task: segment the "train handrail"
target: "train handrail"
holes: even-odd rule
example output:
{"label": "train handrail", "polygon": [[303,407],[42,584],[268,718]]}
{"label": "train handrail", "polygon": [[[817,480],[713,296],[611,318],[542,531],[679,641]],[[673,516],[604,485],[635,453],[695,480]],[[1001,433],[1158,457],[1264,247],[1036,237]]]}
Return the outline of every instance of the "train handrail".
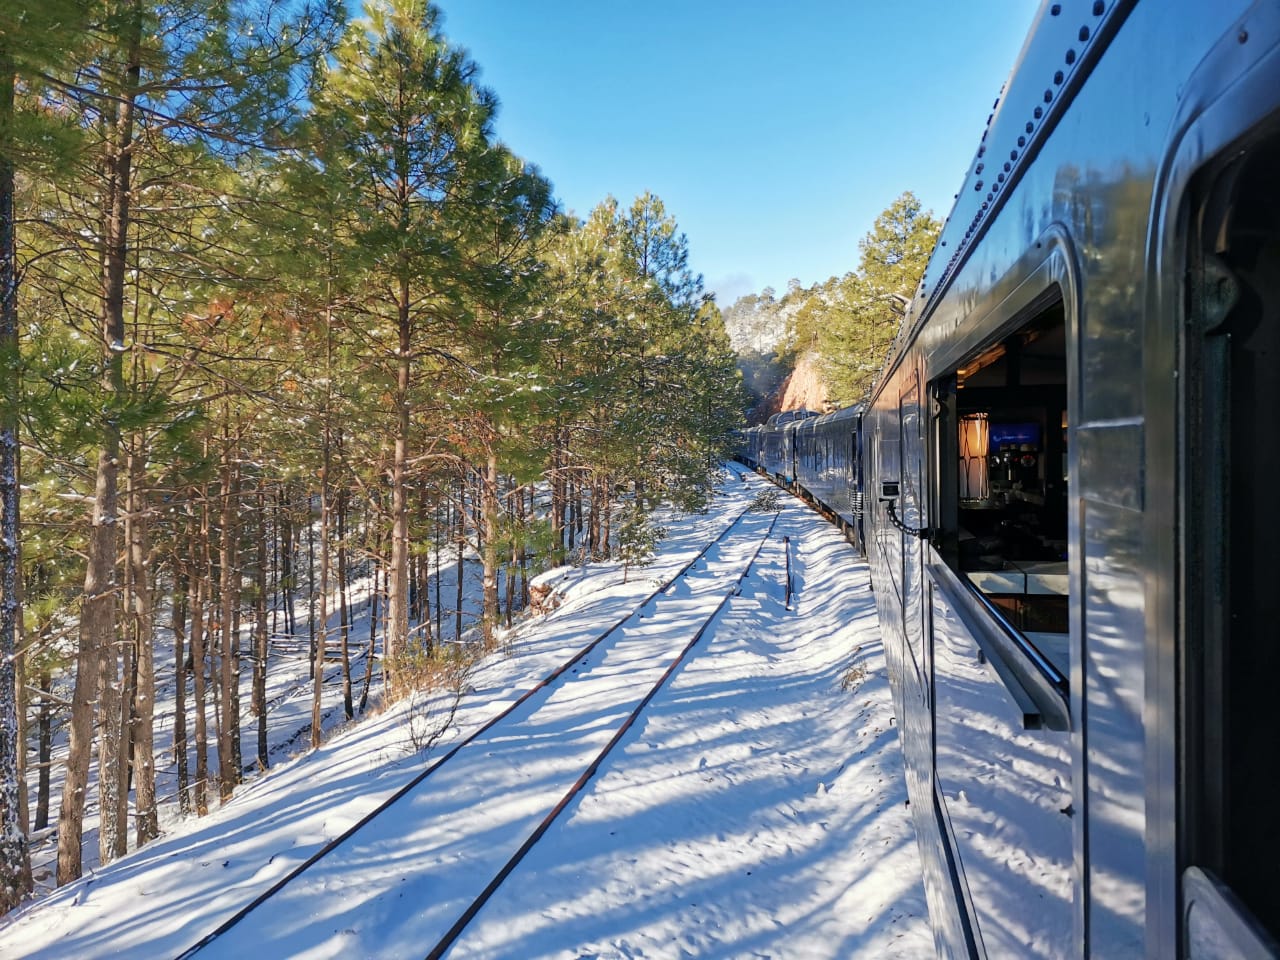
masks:
{"label": "train handrail", "polygon": [[1067,678],[1016,629],[982,593],[948,565],[940,561],[927,563],[926,567],[935,584],[978,644],[1022,712],[1024,728],[1032,729],[1043,728],[1059,731],[1070,730],[1070,715]]}
{"label": "train handrail", "polygon": [[1192,865],[1183,873],[1183,921],[1185,925],[1186,955],[1191,959],[1229,956],[1249,960],[1270,960],[1280,954],[1280,946],[1229,888],[1210,871]]}

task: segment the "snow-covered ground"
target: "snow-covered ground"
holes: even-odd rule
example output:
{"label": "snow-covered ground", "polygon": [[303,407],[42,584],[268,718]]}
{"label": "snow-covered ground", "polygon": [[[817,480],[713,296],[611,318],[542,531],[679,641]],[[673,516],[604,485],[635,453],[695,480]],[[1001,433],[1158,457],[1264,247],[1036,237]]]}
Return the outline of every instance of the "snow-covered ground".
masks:
{"label": "snow-covered ground", "polygon": [[[867,569],[837,532],[795,501],[783,497],[781,515],[743,586],[590,781],[478,914],[447,956],[487,958],[690,957],[929,957],[934,951]],[[409,752],[449,712],[453,700],[400,705],[336,733],[320,750],[277,766],[207,818],[175,824],[166,836],[17,913],[0,927],[0,957],[172,957],[186,950],[331,838],[336,837],[629,611],[730,523],[764,486],[750,476],[727,483],[708,514],[671,519],[657,563],[624,581],[617,566],[600,564],[568,573],[560,586],[565,600],[553,614],[524,621],[507,645],[472,672],[449,729],[428,751]],[[584,676],[537,697],[461,752],[318,867],[199,955],[423,957],[479,888],[578,775],[564,776],[574,755],[593,755],[710,610],[767,529],[771,515],[751,514],[686,584],[657,600],[580,667]],[[795,597],[784,607],[784,537],[790,537]]]}

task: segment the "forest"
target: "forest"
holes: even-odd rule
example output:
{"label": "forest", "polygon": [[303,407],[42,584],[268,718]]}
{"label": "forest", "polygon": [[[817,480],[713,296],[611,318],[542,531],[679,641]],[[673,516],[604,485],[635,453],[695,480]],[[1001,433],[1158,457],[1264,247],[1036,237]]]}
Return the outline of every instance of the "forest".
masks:
{"label": "forest", "polygon": [[[0,4],[0,801],[0,911],[14,908],[32,888],[27,836],[56,827],[58,884],[83,874],[86,804],[96,797],[101,864],[158,836],[157,756],[176,764],[178,808],[199,816],[230,796],[255,757],[241,757],[241,724],[264,724],[269,643],[280,634],[306,636],[315,684],[311,746],[319,745],[322,666],[340,661],[345,715],[403,696],[458,639],[491,647],[497,628],[526,602],[529,580],[542,568],[644,547],[647,507],[659,499],[696,510],[747,403],[720,313],[689,266],[688,242],[658,196],[602,200],[582,218],[561,210],[548,179],[493,134],[497,97],[477,81],[477,65],[443,35],[439,9],[421,0],[371,0],[358,18],[327,0],[3,0]],[[476,624],[463,621],[460,597],[439,594],[441,556],[480,565],[483,601]],[[354,636],[349,586],[357,577],[373,584],[376,633]],[[170,650],[178,683],[172,717],[157,717],[155,650]],[[363,675],[350,667],[355,645],[369,645]]]}
{"label": "forest", "polygon": [[897,198],[877,217],[870,231],[858,242],[859,258],[855,269],[807,288],[793,278],[781,298],[772,287],[740,298],[722,312],[752,403],[748,421],[758,424],[780,409],[788,379],[803,370],[815,375],[827,409],[843,408],[865,400],[874,384],[918,286],[941,229],[940,223],[909,190]]}

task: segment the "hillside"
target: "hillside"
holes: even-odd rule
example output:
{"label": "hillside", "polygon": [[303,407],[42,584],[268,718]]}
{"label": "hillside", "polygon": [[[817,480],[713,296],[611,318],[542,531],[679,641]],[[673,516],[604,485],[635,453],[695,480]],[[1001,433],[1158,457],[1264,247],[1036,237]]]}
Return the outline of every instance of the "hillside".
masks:
{"label": "hillside", "polygon": [[776,388],[761,399],[748,414],[748,422],[761,423],[774,413],[790,410],[805,409],[825,412],[831,409],[828,388],[822,376],[817,355],[811,352],[806,352],[800,356],[793,370],[783,376]]}

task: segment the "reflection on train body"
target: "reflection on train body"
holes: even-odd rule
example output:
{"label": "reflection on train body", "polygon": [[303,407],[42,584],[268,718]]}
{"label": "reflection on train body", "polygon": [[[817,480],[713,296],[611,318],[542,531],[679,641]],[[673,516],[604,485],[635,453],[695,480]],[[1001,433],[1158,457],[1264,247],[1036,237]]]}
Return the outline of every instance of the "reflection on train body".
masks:
{"label": "reflection on train body", "polygon": [[1045,3],[999,103],[869,402],[836,414],[755,428],[744,434],[743,459],[811,497],[848,530],[869,558],[894,691],[938,951],[941,956],[1280,957],[1280,817],[1280,716],[1273,707],[1280,660],[1274,488],[1280,481],[1280,176],[1280,3],[1242,0],[1067,0]]}

